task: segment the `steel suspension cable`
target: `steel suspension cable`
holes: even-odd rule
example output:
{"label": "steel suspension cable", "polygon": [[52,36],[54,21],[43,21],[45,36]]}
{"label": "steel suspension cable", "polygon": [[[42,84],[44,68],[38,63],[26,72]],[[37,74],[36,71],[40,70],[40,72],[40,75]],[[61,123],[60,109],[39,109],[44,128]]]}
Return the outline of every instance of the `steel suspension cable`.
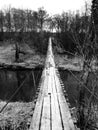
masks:
{"label": "steel suspension cable", "polygon": [[15,91],[12,95],[7,102],[2,108],[0,111],[0,113],[5,109],[8,104],[13,98],[21,88],[29,76],[30,76],[31,72],[26,76],[26,77],[21,84]]}
{"label": "steel suspension cable", "polygon": [[[87,87],[83,82],[79,79],[69,70],[68,70],[73,76],[73,77],[83,85],[84,85],[84,86],[88,91],[88,92],[92,94],[91,90],[88,88]],[[98,101],[98,97],[96,95],[92,95],[97,99]]]}

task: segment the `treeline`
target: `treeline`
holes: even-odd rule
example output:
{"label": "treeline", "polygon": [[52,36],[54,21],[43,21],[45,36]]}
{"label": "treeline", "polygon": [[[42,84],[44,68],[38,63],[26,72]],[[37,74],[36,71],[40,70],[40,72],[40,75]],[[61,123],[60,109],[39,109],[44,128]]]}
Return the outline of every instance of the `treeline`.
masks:
{"label": "treeline", "polygon": [[[47,45],[46,41],[48,41],[49,36],[52,35],[55,37],[54,44],[57,46],[59,46],[64,49],[68,51],[75,52],[77,51],[77,46],[79,47],[78,43],[79,44],[83,45],[84,40],[88,32],[91,33],[90,26],[92,24],[91,21],[91,12],[89,9],[88,4],[85,5],[85,12],[81,14],[78,10],[76,13],[68,12],[69,13],[63,12],[60,16],[59,14],[52,16],[50,16],[44,8],[39,8],[38,11],[27,10],[11,8],[9,7],[8,9],[2,10],[0,12],[0,41],[9,40],[14,40],[20,42],[18,43],[30,41],[38,50],[42,52],[46,52]],[[92,35],[91,38],[92,40]]]}
{"label": "treeline", "polygon": [[69,51],[75,53],[77,50],[79,53],[79,48],[80,46],[83,47],[85,41],[86,43],[87,41],[88,36],[87,36],[89,33],[89,37],[92,41],[93,39],[94,32],[92,32],[92,26],[91,13],[91,9],[90,11],[89,7],[87,3],[85,6],[85,11],[82,13],[81,13],[78,11],[75,13],[68,12],[70,13],[63,12],[61,15],[55,15],[54,20],[56,31],[57,36],[56,34],[57,43],[60,43],[61,47],[65,49],[67,51]]}
{"label": "treeline", "polygon": [[0,14],[0,31],[3,32],[25,32],[38,31],[42,31],[43,27],[44,24],[48,16],[47,12],[42,8],[39,8],[38,11],[26,10],[20,9],[10,8],[10,7],[7,9],[2,11],[1,9]]}
{"label": "treeline", "polygon": [[0,41],[3,41],[8,40],[18,42],[19,44],[22,43],[32,43],[33,46],[37,48],[37,50],[43,53],[46,52],[47,45],[47,41],[49,37],[49,33],[45,33],[45,26],[48,16],[47,12],[43,8],[39,8],[38,11],[27,10],[11,8],[9,6],[9,8],[5,10],[1,10],[0,13]]}

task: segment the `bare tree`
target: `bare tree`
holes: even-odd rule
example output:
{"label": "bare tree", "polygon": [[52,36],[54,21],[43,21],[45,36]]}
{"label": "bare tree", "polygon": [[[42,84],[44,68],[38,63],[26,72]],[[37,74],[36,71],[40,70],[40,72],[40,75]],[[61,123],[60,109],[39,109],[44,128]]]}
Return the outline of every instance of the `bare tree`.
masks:
{"label": "bare tree", "polygon": [[[92,16],[94,24],[95,34],[95,38],[97,44],[98,42],[98,1],[96,0],[92,0]],[[96,45],[96,47],[97,47],[97,46]]]}
{"label": "bare tree", "polygon": [[1,36],[0,40],[4,41],[3,40],[4,28],[4,14],[1,10],[0,13],[0,28]]}
{"label": "bare tree", "polygon": [[48,17],[47,11],[43,9],[45,8],[42,8],[44,7],[38,9],[38,26],[41,32],[42,32],[44,28],[44,24]]}
{"label": "bare tree", "polygon": [[4,28],[3,30],[4,24],[4,14],[1,10],[0,12],[0,32],[4,32]]}
{"label": "bare tree", "polygon": [[5,24],[6,30],[7,32],[11,32],[12,30],[12,21],[11,8],[10,7],[6,10],[5,11]]}

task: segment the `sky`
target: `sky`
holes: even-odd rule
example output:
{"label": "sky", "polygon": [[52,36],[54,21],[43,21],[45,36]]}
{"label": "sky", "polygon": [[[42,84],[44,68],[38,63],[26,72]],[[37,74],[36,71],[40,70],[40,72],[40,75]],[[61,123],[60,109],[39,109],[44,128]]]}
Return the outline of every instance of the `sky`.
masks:
{"label": "sky", "polygon": [[45,8],[50,15],[51,13],[51,15],[60,13],[61,14],[64,10],[65,12],[70,10],[73,11],[80,10],[80,11],[84,9],[85,1],[90,2],[92,1],[90,0],[0,0],[0,9],[3,9],[9,7],[9,6],[17,8],[28,9],[36,10],[40,7],[44,7],[44,10]]}

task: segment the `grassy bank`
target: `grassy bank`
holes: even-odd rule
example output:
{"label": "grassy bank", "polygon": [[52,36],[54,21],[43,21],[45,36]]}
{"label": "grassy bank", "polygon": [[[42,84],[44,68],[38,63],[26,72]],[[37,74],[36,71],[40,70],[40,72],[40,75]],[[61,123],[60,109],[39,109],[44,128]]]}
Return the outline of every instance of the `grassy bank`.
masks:
{"label": "grassy bank", "polygon": [[[33,113],[34,107],[35,106],[34,102],[30,102],[26,103],[22,102],[11,102],[13,103],[9,103],[7,107],[1,112],[3,113],[0,113],[0,130],[28,130],[28,129],[30,125]],[[6,103],[7,102],[0,102],[0,111],[1,109]]]}

